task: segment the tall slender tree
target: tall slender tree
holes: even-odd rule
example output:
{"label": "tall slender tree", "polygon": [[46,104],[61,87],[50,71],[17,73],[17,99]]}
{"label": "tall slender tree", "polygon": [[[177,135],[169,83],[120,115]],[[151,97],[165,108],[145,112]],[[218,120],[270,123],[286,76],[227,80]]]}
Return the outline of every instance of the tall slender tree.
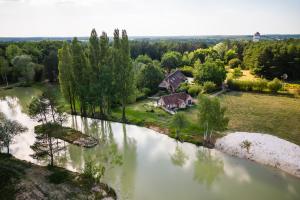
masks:
{"label": "tall slender tree", "polygon": [[114,94],[113,84],[114,80],[113,76],[114,76],[113,70],[112,65],[113,67],[112,56],[112,48],[109,47],[109,39],[106,33],[102,31],[102,35],[100,37],[100,62],[101,70],[100,68],[101,76],[102,93],[103,99],[103,106],[107,115],[108,114],[110,113],[111,102],[113,98]]}
{"label": "tall slender tree", "polygon": [[93,29],[91,33],[91,35],[89,39],[89,61],[91,69],[90,77],[90,81],[91,85],[89,92],[91,112],[94,114],[98,101],[100,103],[99,104],[101,115],[103,115],[103,98],[102,91],[101,76],[100,54],[100,48],[99,39],[97,33],[95,29]]}
{"label": "tall slender tree", "polygon": [[74,78],[74,82],[76,98],[79,100],[80,107],[80,111],[82,116],[86,116],[87,114],[87,93],[89,90],[89,68],[87,60],[87,58],[84,51],[77,38],[75,37],[72,42],[71,48],[72,50],[72,71]]}
{"label": "tall slender tree", "polygon": [[69,103],[71,107],[71,111],[72,113],[76,113],[75,101],[74,82],[74,78],[72,75],[72,58],[69,46],[67,43],[64,43],[62,47],[58,52],[59,62],[58,67],[59,71],[59,75],[58,76],[60,85],[60,89],[64,97]]}
{"label": "tall slender tree", "polygon": [[130,56],[130,51],[127,33],[126,30],[122,30],[122,37],[120,45],[122,46],[120,48],[121,64],[118,71],[119,73],[119,78],[120,86],[119,91],[120,99],[122,107],[122,119],[124,123],[126,120],[126,115],[125,117],[126,110],[126,106],[130,99],[134,93],[134,85],[135,87],[134,80],[134,76],[132,64]]}

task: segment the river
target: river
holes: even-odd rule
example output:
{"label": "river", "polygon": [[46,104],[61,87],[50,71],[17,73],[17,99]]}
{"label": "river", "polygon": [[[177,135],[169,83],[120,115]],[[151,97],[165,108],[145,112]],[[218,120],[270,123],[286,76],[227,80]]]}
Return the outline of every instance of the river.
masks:
{"label": "river", "polygon": [[[120,199],[145,200],[175,200],[179,199],[194,200],[241,200],[264,200],[268,199],[277,200],[300,200],[300,180],[281,171],[267,166],[260,165],[251,161],[232,157],[218,151],[196,146],[188,143],[180,143],[169,137],[146,128],[135,126],[72,116],[66,125],[98,138],[100,142],[96,147],[89,149],[67,144],[66,149],[55,154],[55,164],[73,171],[82,171],[86,159],[93,159],[100,163],[103,159],[103,155],[109,153],[112,146],[117,148],[118,154],[122,156],[122,165],[109,167],[103,181],[115,188]],[[0,91],[0,110],[10,119],[16,120],[28,128],[28,131],[16,137],[10,149],[12,154],[18,158],[42,165],[47,165],[47,160],[36,160],[30,156],[33,152],[30,147],[35,141],[34,127],[37,123],[26,114],[28,105],[32,97],[39,94],[39,90],[31,88],[16,88],[8,91]]]}

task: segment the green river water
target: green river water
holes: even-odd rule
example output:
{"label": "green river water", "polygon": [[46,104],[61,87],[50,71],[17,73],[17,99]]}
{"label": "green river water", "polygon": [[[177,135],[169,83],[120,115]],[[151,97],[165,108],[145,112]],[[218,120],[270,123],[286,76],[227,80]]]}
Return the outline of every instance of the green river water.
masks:
{"label": "green river water", "polygon": [[[152,130],[136,126],[71,116],[67,125],[99,139],[100,144],[93,148],[87,149],[67,144],[67,148],[55,155],[55,161],[57,165],[75,171],[82,171],[86,159],[93,159],[101,163],[101,157],[113,145],[117,146],[119,154],[122,155],[123,164],[108,169],[103,181],[115,188],[120,199],[147,200],[251,200],[300,200],[300,180],[281,171],[273,168],[257,164],[253,162],[229,156],[216,150],[212,150],[186,143],[179,143],[165,135],[159,134]],[[14,142],[11,146],[11,153],[18,158],[42,165],[48,164],[46,160],[36,160],[31,157],[32,151],[30,147],[35,141],[34,127],[37,123],[26,114],[26,108],[32,97],[38,94],[39,90],[31,88],[18,88],[0,92],[0,109],[8,118],[16,120],[28,128],[27,132],[16,137]]]}

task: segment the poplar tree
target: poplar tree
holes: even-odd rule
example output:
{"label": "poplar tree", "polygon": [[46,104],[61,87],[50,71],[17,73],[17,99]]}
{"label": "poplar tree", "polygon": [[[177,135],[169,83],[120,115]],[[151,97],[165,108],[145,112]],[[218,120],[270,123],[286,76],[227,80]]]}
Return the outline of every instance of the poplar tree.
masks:
{"label": "poplar tree", "polygon": [[101,71],[100,69],[101,75],[101,79],[103,104],[106,114],[110,114],[110,110],[115,91],[113,87],[114,79],[113,65],[112,58],[112,48],[109,47],[109,39],[106,33],[102,31],[102,35],[100,37],[100,61]]}
{"label": "poplar tree", "polygon": [[95,109],[95,108],[98,104],[100,108],[101,116],[103,113],[103,96],[101,78],[100,54],[100,48],[99,39],[97,33],[95,29],[93,29],[91,33],[91,35],[89,39],[89,60],[91,69],[91,73],[89,75],[91,84],[89,89],[90,97],[91,110],[94,115]]}
{"label": "poplar tree", "polygon": [[125,117],[126,110],[126,106],[129,101],[130,97],[134,94],[134,78],[133,69],[130,56],[130,51],[127,33],[126,30],[122,30],[122,36],[121,40],[117,40],[115,41],[120,43],[118,44],[117,42],[117,48],[119,44],[119,51],[120,55],[116,57],[118,57],[118,61],[120,62],[117,70],[118,76],[116,77],[119,84],[118,85],[118,90],[121,106],[122,104],[122,118],[123,122],[126,122],[126,115]]}
{"label": "poplar tree", "polygon": [[72,50],[72,71],[74,78],[75,91],[76,97],[79,101],[80,105],[80,111],[82,116],[86,116],[87,114],[87,103],[89,87],[89,76],[90,72],[87,60],[87,58],[82,47],[79,42],[77,38],[75,37],[72,42],[71,48]]}
{"label": "poplar tree", "polygon": [[60,89],[64,97],[69,103],[71,107],[71,112],[76,114],[74,86],[74,79],[72,75],[72,58],[69,46],[67,43],[64,43],[61,49],[59,49],[58,53],[59,61],[58,66],[59,74],[58,76],[60,85]]}

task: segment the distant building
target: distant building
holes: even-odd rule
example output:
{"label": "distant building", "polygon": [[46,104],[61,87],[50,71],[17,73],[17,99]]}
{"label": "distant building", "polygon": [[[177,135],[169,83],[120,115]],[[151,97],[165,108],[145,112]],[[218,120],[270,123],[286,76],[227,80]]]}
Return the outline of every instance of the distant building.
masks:
{"label": "distant building", "polygon": [[192,97],[188,94],[184,92],[180,92],[182,93],[176,93],[168,95],[162,96],[158,101],[158,106],[160,106],[168,110],[173,110],[186,108],[187,106],[192,105],[193,101]]}
{"label": "distant building", "polygon": [[261,38],[261,36],[259,32],[256,32],[253,36],[253,42],[259,42]]}
{"label": "distant building", "polygon": [[183,74],[181,71],[177,70],[176,71],[170,74],[159,84],[159,88],[161,89],[165,89],[172,93],[174,93],[178,87],[179,87],[181,83],[183,83],[187,81],[187,79]]}

